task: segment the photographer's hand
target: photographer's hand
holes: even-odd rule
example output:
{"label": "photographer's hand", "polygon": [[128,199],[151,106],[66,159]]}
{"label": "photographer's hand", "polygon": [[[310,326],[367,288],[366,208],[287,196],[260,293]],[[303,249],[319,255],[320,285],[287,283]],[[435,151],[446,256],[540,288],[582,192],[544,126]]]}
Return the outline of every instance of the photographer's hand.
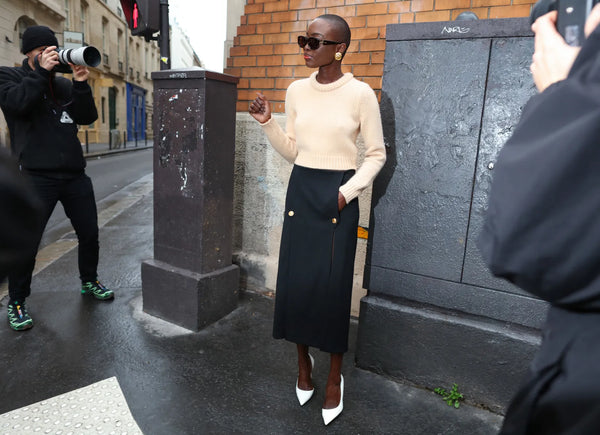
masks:
{"label": "photographer's hand", "polygon": [[89,71],[87,67],[83,65],[79,65],[69,64],[73,71],[73,80],[82,82],[87,80],[89,75]]}
{"label": "photographer's hand", "polygon": [[58,58],[58,54],[56,50],[57,46],[49,46],[43,50],[39,55],[38,62],[40,67],[45,69],[48,71],[52,71],[59,62]]}
{"label": "photographer's hand", "polygon": [[532,26],[532,30],[535,34],[535,48],[530,69],[535,83],[538,90],[542,92],[550,85],[566,78],[575,59],[581,47],[573,47],[569,46],[558,32],[556,26],[557,12],[553,11],[538,18]]}

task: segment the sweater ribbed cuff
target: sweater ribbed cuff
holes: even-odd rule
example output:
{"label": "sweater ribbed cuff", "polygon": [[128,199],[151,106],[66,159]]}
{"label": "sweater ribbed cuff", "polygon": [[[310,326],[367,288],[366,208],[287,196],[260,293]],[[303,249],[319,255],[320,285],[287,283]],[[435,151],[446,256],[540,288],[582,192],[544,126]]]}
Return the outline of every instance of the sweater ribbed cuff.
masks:
{"label": "sweater ribbed cuff", "polygon": [[260,125],[264,127],[268,125],[273,121],[273,117],[270,117],[269,120],[268,120],[264,123],[259,123]]}
{"label": "sweater ribbed cuff", "polygon": [[347,204],[348,203],[350,202],[354,199],[358,197],[362,190],[357,188],[356,186],[352,186],[347,184],[343,184],[339,189],[340,193],[341,192],[345,199]]}

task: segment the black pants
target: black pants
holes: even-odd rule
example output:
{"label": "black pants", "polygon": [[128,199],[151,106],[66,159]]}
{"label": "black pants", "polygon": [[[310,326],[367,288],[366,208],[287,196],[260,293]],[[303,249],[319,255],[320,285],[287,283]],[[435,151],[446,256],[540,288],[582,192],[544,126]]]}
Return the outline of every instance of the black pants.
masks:
{"label": "black pants", "polygon": [[[37,245],[39,246],[45,227],[58,201],[62,203],[65,213],[71,222],[78,238],[78,263],[81,282],[93,281],[97,280],[97,270],[99,250],[97,212],[95,199],[91,179],[83,172],[73,178],[63,179],[52,178],[29,173],[29,177],[37,194],[43,205],[41,224],[37,234]],[[30,295],[32,275],[35,264],[35,255],[19,267],[9,273],[9,295],[11,300],[22,300]]]}

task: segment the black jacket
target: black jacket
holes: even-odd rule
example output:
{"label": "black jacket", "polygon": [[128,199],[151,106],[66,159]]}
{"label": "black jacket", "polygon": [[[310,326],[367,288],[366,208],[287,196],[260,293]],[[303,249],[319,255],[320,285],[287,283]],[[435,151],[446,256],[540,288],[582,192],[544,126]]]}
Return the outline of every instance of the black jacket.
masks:
{"label": "black jacket", "polygon": [[71,81],[53,74],[40,67],[32,70],[25,59],[21,67],[0,67],[0,104],[9,128],[12,150],[22,168],[26,170],[52,174],[78,173],[84,170],[85,164],[81,144],[77,136],[77,125],[92,124],[98,117],[90,86],[85,82]]}
{"label": "black jacket", "polygon": [[530,366],[529,374],[510,404],[501,431],[501,435],[596,434],[600,425],[600,96],[600,29],[597,29],[585,42],[566,79],[552,85],[529,101],[512,136],[500,152],[495,167],[487,214],[479,241],[482,255],[494,274],[508,279],[529,292],[551,303],[540,349]]}

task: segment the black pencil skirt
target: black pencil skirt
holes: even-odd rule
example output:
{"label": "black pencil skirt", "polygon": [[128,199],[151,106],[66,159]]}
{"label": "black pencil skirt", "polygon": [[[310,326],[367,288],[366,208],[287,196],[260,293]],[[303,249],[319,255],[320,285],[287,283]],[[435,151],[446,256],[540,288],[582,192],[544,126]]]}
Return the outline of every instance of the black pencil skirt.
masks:
{"label": "black pencil skirt", "polygon": [[318,348],[325,352],[342,353],[347,351],[354,263],[356,249],[359,212],[358,199],[351,201],[342,211],[338,211],[338,188],[354,175],[355,170],[341,171],[313,169],[294,165],[288,186],[279,258],[273,332],[273,337]]}

